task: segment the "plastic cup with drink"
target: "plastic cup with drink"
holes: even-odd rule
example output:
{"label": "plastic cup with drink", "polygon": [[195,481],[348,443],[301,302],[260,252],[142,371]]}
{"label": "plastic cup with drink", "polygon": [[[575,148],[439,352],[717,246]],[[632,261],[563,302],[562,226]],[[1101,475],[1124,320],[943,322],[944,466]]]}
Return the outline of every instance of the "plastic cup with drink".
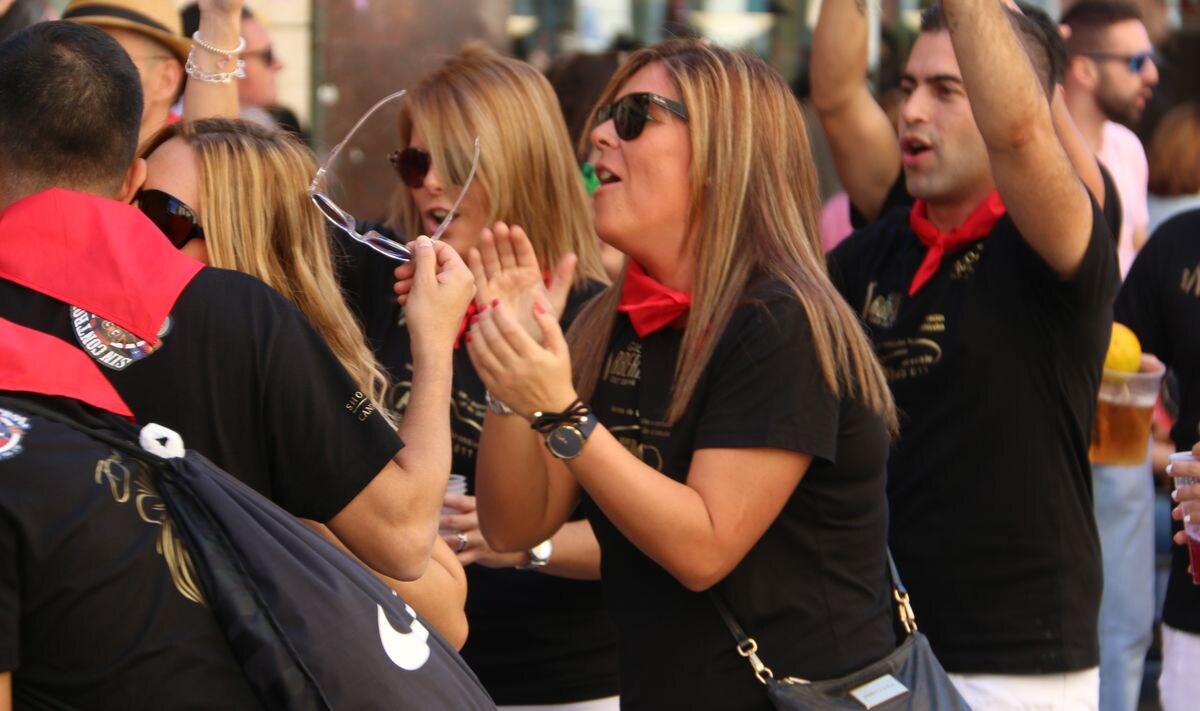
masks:
{"label": "plastic cup with drink", "polygon": [[1162,363],[1151,354],[1141,354],[1137,373],[1104,368],[1088,457],[1094,464],[1130,466],[1141,464],[1147,459],[1153,408],[1157,399],[1165,369]]}
{"label": "plastic cup with drink", "polygon": [[[1200,584],[1200,516],[1195,516],[1196,520],[1185,520],[1184,525],[1189,553],[1190,567],[1194,584]],[[1172,466],[1172,476],[1174,480],[1176,490],[1184,486],[1200,484],[1200,477],[1182,476],[1174,474],[1176,468]],[[1179,462],[1188,462],[1197,461],[1196,457],[1190,452],[1178,452],[1170,455],[1169,459],[1172,465]]]}

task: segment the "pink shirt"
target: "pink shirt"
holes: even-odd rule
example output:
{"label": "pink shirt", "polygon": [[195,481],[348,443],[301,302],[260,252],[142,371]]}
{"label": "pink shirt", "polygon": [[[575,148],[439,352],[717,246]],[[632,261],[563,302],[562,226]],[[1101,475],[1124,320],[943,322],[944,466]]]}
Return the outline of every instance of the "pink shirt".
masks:
{"label": "pink shirt", "polygon": [[1122,219],[1118,243],[1118,258],[1122,279],[1127,273],[1137,252],[1133,239],[1135,229],[1140,227],[1144,235],[1149,221],[1147,203],[1148,166],[1145,151],[1140,141],[1134,133],[1124,126],[1107,120],[1103,128],[1101,144],[1097,157],[1113,176],[1122,208]]}

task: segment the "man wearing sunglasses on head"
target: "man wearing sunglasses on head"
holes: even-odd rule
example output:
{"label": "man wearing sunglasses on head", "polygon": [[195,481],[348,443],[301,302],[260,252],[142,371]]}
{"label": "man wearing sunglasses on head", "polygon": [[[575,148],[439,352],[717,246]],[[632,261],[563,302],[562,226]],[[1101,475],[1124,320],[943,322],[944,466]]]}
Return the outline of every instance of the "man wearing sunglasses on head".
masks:
{"label": "man wearing sunglasses on head", "polygon": [[[208,268],[181,253],[138,208],[127,205],[146,177],[145,162],[135,157],[142,98],[135,66],[101,30],[71,23],[41,23],[0,46],[0,242],[0,317],[59,338],[91,356],[140,421],[156,421],[182,433],[185,443],[231,471],[295,515],[325,523],[346,546],[373,569],[403,581],[420,577],[428,562],[450,465],[449,402],[453,345],[460,319],[474,291],[471,273],[449,246],[418,239],[413,249],[418,285],[407,307],[417,363],[409,418],[397,433],[358,387],[322,338],[288,300],[256,280],[236,272]],[[179,206],[160,199],[162,210],[179,222],[171,239],[196,241]],[[143,203],[163,197],[142,195]]]}

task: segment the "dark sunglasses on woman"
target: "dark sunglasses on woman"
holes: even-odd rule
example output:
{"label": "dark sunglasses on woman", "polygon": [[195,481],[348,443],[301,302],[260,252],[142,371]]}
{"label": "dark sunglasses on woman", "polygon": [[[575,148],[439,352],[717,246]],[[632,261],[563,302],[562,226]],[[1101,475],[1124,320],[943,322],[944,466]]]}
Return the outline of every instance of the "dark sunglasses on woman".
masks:
{"label": "dark sunglasses on woman", "polygon": [[134,201],[137,206],[162,232],[171,242],[176,249],[180,249],[193,239],[204,239],[204,232],[199,224],[194,210],[173,195],[159,190],[143,189],[136,194]]}
{"label": "dark sunglasses on woman", "polygon": [[393,152],[389,157],[390,162],[403,183],[410,188],[417,189],[422,186],[432,165],[432,158],[429,152],[423,149],[415,147],[409,147],[404,149]]}
{"label": "dark sunglasses on woman", "polygon": [[619,138],[625,141],[635,140],[641,134],[647,121],[655,120],[648,109],[651,103],[658,105],[686,121],[688,117],[687,108],[681,103],[653,93],[640,92],[626,95],[617,100],[599,107],[596,112],[595,124],[600,125],[611,118],[614,122],[614,127]]}

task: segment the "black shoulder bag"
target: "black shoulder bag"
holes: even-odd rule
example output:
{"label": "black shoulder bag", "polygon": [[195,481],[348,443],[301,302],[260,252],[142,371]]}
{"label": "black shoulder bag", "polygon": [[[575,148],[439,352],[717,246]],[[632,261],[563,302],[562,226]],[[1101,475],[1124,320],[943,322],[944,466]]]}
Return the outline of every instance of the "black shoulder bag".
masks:
{"label": "black shoulder bag", "polygon": [[759,681],[765,685],[768,696],[775,708],[785,711],[861,711],[865,709],[881,711],[970,711],[970,707],[960,695],[930,648],[927,638],[918,631],[908,595],[889,551],[888,560],[897,614],[908,636],[895,650],[880,660],[840,678],[818,681],[789,677],[777,678],[759,657],[757,643],[744,632],[731,611],[716,591],[709,590],[710,598],[737,643],[737,652],[747,660]]}
{"label": "black shoulder bag", "polygon": [[66,425],[115,448],[123,457],[146,465],[175,530],[186,546],[186,565],[264,708],[297,711],[340,709],[446,709],[482,711],[496,707],[474,674],[451,646],[378,578],[287,512],[192,450],[184,456],[164,458],[112,433],[98,431],[27,400],[0,396],[0,405]]}

